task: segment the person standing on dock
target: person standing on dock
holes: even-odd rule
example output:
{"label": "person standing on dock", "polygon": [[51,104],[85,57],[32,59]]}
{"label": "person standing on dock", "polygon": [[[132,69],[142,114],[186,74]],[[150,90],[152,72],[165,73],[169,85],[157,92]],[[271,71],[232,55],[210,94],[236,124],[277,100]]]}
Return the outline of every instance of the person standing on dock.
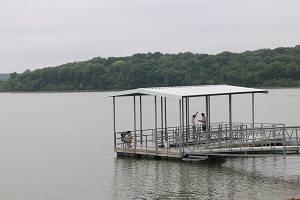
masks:
{"label": "person standing on dock", "polygon": [[206,132],[206,118],[204,113],[201,113],[202,119],[197,121],[200,121],[202,124],[202,131],[205,132]]}
{"label": "person standing on dock", "polygon": [[196,132],[196,128],[195,119],[198,113],[198,111],[195,113],[196,114],[192,116],[191,121],[192,128],[193,134],[193,139],[197,138],[195,136]]}

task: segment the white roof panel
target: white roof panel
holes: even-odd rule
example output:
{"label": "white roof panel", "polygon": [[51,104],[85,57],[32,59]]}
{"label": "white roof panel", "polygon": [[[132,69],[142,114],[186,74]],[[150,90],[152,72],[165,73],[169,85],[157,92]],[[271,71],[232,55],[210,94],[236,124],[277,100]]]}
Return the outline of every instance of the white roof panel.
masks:
{"label": "white roof panel", "polygon": [[227,85],[203,85],[199,86],[187,86],[167,87],[145,88],[140,88],[133,90],[124,91],[120,92],[113,96],[123,96],[146,95],[155,95],[159,96],[168,97],[169,96],[174,98],[191,97],[203,96],[224,95],[232,94],[255,93],[268,93],[268,90],[258,89],[243,87]]}

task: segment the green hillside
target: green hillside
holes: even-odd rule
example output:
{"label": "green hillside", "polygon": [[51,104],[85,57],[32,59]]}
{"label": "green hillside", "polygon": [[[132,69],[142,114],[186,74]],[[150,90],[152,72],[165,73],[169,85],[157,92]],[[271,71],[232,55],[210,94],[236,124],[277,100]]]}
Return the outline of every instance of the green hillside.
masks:
{"label": "green hillside", "polygon": [[11,91],[73,91],[94,90],[98,91],[109,90],[117,90],[143,87],[166,86],[193,85],[220,84],[226,84],[253,87],[300,87],[300,45],[297,46],[290,48],[262,49],[254,51],[248,51],[241,53],[224,52],[216,55],[200,54],[191,53],[167,54],[157,53],[137,54],[127,57],[114,57],[104,58],[98,57],[82,62],[78,62],[68,63],[60,66],[38,69],[33,71],[27,70],[23,74],[12,73],[7,81],[0,81],[0,91],[4,92]]}

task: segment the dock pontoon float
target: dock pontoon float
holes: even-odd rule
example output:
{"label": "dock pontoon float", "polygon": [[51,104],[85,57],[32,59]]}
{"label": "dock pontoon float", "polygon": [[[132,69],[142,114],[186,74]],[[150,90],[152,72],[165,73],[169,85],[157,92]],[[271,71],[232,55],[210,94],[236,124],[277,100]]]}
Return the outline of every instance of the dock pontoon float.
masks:
{"label": "dock pontoon float", "polygon": [[[157,158],[178,159],[193,161],[199,161],[217,157],[230,156],[261,156],[273,154],[285,155],[290,153],[295,154],[299,154],[299,136],[300,126],[296,126],[288,127],[283,124],[259,123],[255,123],[254,102],[254,95],[258,93],[268,94],[268,90],[226,85],[203,85],[201,86],[188,86],[145,88],[141,88],[118,92],[111,96],[113,99],[113,118],[114,140],[114,149],[118,156],[128,156]],[[232,95],[247,94],[252,95],[252,120],[250,123],[232,122]],[[199,125],[196,130],[196,137],[192,137],[192,128],[190,124],[190,98],[204,98],[207,123],[207,129],[204,133]],[[211,103],[211,98],[218,95],[228,96],[228,122],[211,123],[210,107]],[[122,116],[122,121],[132,117],[132,124],[130,132],[132,132],[132,143],[130,148],[125,141],[127,130],[119,126],[117,131],[116,109],[128,108],[129,107],[133,108],[133,116]],[[152,128],[143,129],[143,116],[148,115],[144,110],[148,111],[153,105],[153,123]],[[177,113],[178,124],[168,128],[168,115],[172,114]],[[123,107],[116,106],[116,101],[120,98],[126,98],[132,98],[132,104],[127,102]],[[168,99],[176,102],[177,112],[173,110],[169,110],[167,115],[167,105]],[[142,98],[151,96],[150,107],[149,100],[146,102],[148,109],[144,109],[142,105],[143,101]]]}

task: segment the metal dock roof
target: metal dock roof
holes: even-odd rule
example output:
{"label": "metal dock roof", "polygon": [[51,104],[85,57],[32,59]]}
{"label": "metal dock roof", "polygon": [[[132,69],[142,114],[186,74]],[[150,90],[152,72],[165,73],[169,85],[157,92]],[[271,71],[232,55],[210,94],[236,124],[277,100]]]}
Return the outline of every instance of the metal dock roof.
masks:
{"label": "metal dock roof", "polygon": [[200,85],[198,86],[185,86],[167,87],[145,88],[139,88],[137,89],[118,92],[114,95],[111,97],[125,96],[146,95],[161,96],[166,97],[168,96],[173,98],[192,97],[205,96],[224,95],[233,94],[256,93],[268,93],[268,90],[251,88],[237,86],[225,85]]}

